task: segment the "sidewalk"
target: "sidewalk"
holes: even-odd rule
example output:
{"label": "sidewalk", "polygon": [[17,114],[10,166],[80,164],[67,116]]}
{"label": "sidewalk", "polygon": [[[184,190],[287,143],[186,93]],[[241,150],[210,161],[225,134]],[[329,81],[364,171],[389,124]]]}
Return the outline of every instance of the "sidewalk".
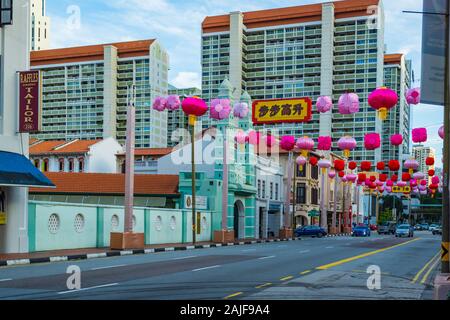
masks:
{"label": "sidewalk", "polygon": [[[191,243],[179,244],[170,244],[148,245],[143,249],[135,250],[127,250],[123,251],[117,250],[112,250],[108,248],[88,248],[80,249],[60,250],[46,251],[42,252],[7,254],[0,254],[0,267],[5,266],[23,265],[54,262],[82,260],[108,257],[132,255],[158,253],[162,252],[179,251],[210,248],[240,245],[246,245],[277,242],[296,241],[302,240],[300,238],[292,239],[263,239],[261,240],[249,239],[237,241],[233,243],[220,244],[211,242],[199,242],[194,245]],[[341,234],[337,235],[327,235],[325,238],[343,236],[350,236],[350,234]]]}

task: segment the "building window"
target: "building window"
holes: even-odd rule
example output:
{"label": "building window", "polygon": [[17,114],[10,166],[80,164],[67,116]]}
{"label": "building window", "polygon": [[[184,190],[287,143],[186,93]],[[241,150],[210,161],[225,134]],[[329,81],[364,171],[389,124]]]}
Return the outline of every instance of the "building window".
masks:
{"label": "building window", "polygon": [[314,188],[313,188],[311,192],[311,203],[314,205],[318,205],[319,199],[318,197],[319,193],[318,194],[318,189]]}
{"label": "building window", "polygon": [[84,172],[84,158],[79,158],[79,171],[80,173]]}
{"label": "building window", "polygon": [[39,159],[35,159],[34,161],[34,165],[38,170],[40,167],[40,160]]}
{"label": "building window", "polygon": [[262,198],[265,199],[266,197],[266,182],[264,181],[262,181]]}
{"label": "building window", "polygon": [[59,160],[59,172],[64,172],[64,159],[62,158],[60,159]]}
{"label": "building window", "polygon": [[74,159],[72,158],[70,159],[69,160],[69,172],[74,172]]}
{"label": "building window", "polygon": [[311,178],[317,180],[318,180],[319,176],[319,168],[316,166],[312,166],[311,169]]}
{"label": "building window", "polygon": [[261,198],[261,180],[258,180],[258,198]]}
{"label": "building window", "polygon": [[274,190],[273,189],[274,185],[272,181],[270,184],[270,199],[273,200],[273,194],[274,196],[273,192]]}
{"label": "building window", "polygon": [[49,159],[44,159],[43,166],[43,170],[44,172],[48,172],[49,170]]}
{"label": "building window", "polygon": [[306,177],[306,170],[307,166],[305,166],[307,165],[303,166],[303,170],[301,172],[300,170],[300,166],[297,165],[297,177],[304,178]]}
{"label": "building window", "polygon": [[5,193],[4,191],[0,189],[0,212],[6,212],[6,198]]}
{"label": "building window", "polygon": [[296,199],[297,197],[297,204],[306,204],[306,184],[298,184],[297,186],[297,190],[296,195],[297,193]]}
{"label": "building window", "polygon": [[278,201],[279,199],[279,185],[277,182],[275,185],[275,200]]}

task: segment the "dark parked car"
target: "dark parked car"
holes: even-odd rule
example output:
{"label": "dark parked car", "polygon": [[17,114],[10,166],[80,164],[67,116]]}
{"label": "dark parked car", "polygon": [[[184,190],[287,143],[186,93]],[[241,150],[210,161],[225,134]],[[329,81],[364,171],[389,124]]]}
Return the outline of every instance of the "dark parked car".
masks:
{"label": "dark parked car", "polygon": [[365,226],[357,226],[353,229],[352,234],[352,236],[355,237],[370,237],[371,235],[371,231],[369,227]]}
{"label": "dark parked car", "polygon": [[378,234],[386,234],[386,235],[390,234],[394,235],[396,230],[396,222],[383,222],[378,228]]}
{"label": "dark parked car", "polygon": [[304,226],[306,227],[302,227],[295,230],[295,233],[296,237],[305,236],[309,236],[316,237],[320,238],[328,234],[327,233],[323,228],[322,228],[318,226]]}

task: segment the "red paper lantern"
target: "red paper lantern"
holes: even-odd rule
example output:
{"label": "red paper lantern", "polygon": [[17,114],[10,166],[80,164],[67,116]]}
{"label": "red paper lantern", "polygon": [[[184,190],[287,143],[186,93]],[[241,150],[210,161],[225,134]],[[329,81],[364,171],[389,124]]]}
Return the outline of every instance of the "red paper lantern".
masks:
{"label": "red paper lantern", "polygon": [[361,183],[366,181],[367,178],[366,175],[367,174],[361,173],[359,174],[358,175],[358,182],[362,182]]}
{"label": "red paper lantern", "polygon": [[345,176],[345,172],[343,171],[339,171],[338,175],[339,175],[340,178],[343,178]]}
{"label": "red paper lantern", "polygon": [[392,175],[391,179],[393,182],[397,182],[398,180],[398,176],[396,175]]}
{"label": "red paper lantern", "polygon": [[317,166],[318,163],[318,159],[315,157],[310,157],[309,162],[312,166]]}
{"label": "red paper lantern", "polygon": [[379,180],[382,182],[386,182],[388,177],[387,174],[380,174],[379,176]]}
{"label": "red paper lantern", "polygon": [[372,165],[370,161],[364,161],[362,162],[361,163],[361,170],[364,171],[371,171]]}
{"label": "red paper lantern", "polygon": [[385,169],[385,163],[383,162],[378,162],[377,165],[377,170],[382,171]]}
{"label": "red paper lantern", "polygon": [[334,163],[334,169],[337,171],[343,171],[345,168],[345,161],[343,160],[335,160]]}
{"label": "red paper lantern", "polygon": [[369,186],[370,189],[373,190],[377,188],[377,184],[375,182],[371,182]]}
{"label": "red paper lantern", "polygon": [[433,166],[435,163],[435,159],[432,157],[427,157],[426,160],[426,165],[429,166]]}
{"label": "red paper lantern", "polygon": [[436,190],[440,187],[439,186],[438,184],[431,184],[429,187],[430,189],[435,191]]}
{"label": "red paper lantern", "polygon": [[398,160],[390,160],[388,164],[388,166],[390,170],[391,171],[395,172],[399,170],[400,168],[400,164]]}
{"label": "red paper lantern", "polygon": [[371,182],[375,182],[377,180],[376,176],[371,176],[370,179]]}
{"label": "red paper lantern", "polygon": [[428,172],[428,176],[432,177],[433,176],[435,175],[435,170],[429,170]]}
{"label": "red paper lantern", "polygon": [[357,163],[353,161],[351,161],[348,166],[350,170],[355,170],[357,167]]}
{"label": "red paper lantern", "polygon": [[408,173],[403,173],[402,176],[402,181],[407,182],[411,180],[411,175]]}

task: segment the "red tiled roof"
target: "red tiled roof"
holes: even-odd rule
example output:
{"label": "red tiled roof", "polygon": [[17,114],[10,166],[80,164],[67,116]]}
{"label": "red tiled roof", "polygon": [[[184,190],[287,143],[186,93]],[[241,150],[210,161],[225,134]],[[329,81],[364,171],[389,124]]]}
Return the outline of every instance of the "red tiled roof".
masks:
{"label": "red tiled roof", "polygon": [[[301,23],[315,21],[320,21],[322,17],[322,7],[323,3],[318,4],[305,5],[282,8],[263,10],[258,11],[244,12],[244,24],[249,28],[257,28],[261,27]],[[360,16],[367,16],[373,14],[367,7],[379,4],[379,0],[345,0],[343,1],[333,1],[335,8],[335,15],[336,19]],[[207,33],[225,31],[229,31],[230,21],[230,15],[222,15],[206,17],[202,24],[202,28],[203,32]]]}
{"label": "red tiled roof", "polygon": [[72,142],[66,141],[43,141],[30,146],[30,155],[56,154],[83,154],[89,152],[91,146],[98,143],[103,140],[76,140]]}
{"label": "red tiled roof", "polygon": [[104,56],[104,47],[112,45],[118,49],[118,54],[119,58],[135,57],[140,56],[145,56],[149,55],[150,46],[156,39],[151,39],[149,40],[145,40],[96,45],[84,46],[56,49],[36,51],[31,52],[31,65],[35,66],[66,63],[88,61],[103,60]]}
{"label": "red tiled roof", "polygon": [[401,64],[402,57],[405,56],[402,54],[385,54],[384,59],[384,64]]}
{"label": "red tiled roof", "polygon": [[[108,174],[86,173],[58,173],[48,172],[44,174],[56,185],[56,189],[46,190],[38,188],[30,188],[30,193],[75,194],[88,194],[123,195],[125,188],[125,174]],[[178,195],[179,176],[175,175],[135,175],[135,195]]]}

